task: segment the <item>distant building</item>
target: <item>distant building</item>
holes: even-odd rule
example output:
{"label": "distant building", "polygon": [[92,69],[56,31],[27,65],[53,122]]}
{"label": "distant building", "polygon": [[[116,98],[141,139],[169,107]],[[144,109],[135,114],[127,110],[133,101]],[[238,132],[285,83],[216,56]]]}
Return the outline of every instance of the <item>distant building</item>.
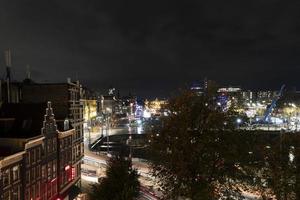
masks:
{"label": "distant building", "polygon": [[[5,103],[19,103],[21,100],[21,93],[22,83],[20,82],[10,82],[9,89],[9,93],[7,90],[7,82],[0,80],[0,102]],[[9,95],[9,99],[8,97]]]}
{"label": "distant building", "polygon": [[162,114],[164,110],[164,108],[167,104],[168,103],[167,100],[160,99],[156,98],[155,100],[150,101],[146,100],[145,103],[145,107],[148,112],[152,115],[162,115]]}
{"label": "distant building", "polygon": [[98,98],[96,94],[92,91],[86,88],[83,88],[83,92],[81,101],[83,105],[83,117],[86,124],[90,126],[94,125],[96,123],[96,119],[98,115],[98,109],[99,111],[97,100]]}
{"label": "distant building", "polygon": [[207,85],[204,85],[208,82],[206,82],[203,84],[197,83],[199,82],[195,82],[191,85],[190,89],[191,91],[197,93],[195,94],[200,95],[202,94],[206,91]]}
{"label": "distant building", "polygon": [[113,114],[115,111],[115,107],[117,102],[115,97],[114,96],[106,95],[105,96],[101,96],[101,106],[100,104],[101,112],[104,114]]}
{"label": "distant building", "polygon": [[242,99],[244,102],[244,104],[248,103],[252,103],[255,99],[255,95],[253,91],[249,90],[245,91],[242,91]]}
{"label": "distant building", "polygon": [[256,101],[259,102],[267,103],[271,103],[273,99],[277,96],[277,92],[275,91],[268,90],[264,91],[260,90],[261,91],[257,91],[256,94]]}
{"label": "distant building", "polygon": [[65,121],[56,121],[53,112],[50,101],[47,105],[42,103],[36,104],[4,104],[0,110],[0,126],[1,130],[0,137],[0,199],[25,200],[37,199],[46,200],[72,198],[68,195],[74,186],[80,179],[80,170],[77,165],[77,160],[82,158],[82,149],[73,149],[73,145],[76,133],[74,128]]}
{"label": "distant building", "polygon": [[218,104],[224,109],[222,110],[226,110],[233,105],[234,106],[241,106],[243,103],[242,93],[242,89],[239,87],[222,87],[217,90],[218,94]]}

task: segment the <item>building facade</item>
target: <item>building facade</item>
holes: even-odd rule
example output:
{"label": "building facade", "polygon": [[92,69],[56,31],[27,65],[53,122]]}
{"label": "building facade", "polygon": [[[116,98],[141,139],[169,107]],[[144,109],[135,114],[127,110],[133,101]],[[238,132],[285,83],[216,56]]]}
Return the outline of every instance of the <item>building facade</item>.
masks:
{"label": "building facade", "polygon": [[[83,113],[83,102],[81,101],[82,97],[82,87],[79,82],[72,82],[68,79],[67,83],[56,83],[42,84],[38,83],[28,84],[24,84],[22,88],[22,103],[40,103],[50,101],[54,107],[57,118],[61,121],[67,120],[74,129],[75,133],[72,137],[72,148],[73,160],[76,170],[77,175],[80,175],[81,169],[81,160],[83,156],[84,147],[83,140],[84,133],[83,126],[84,122]],[[78,183],[79,187],[81,183],[79,178]]]}
{"label": "building facade", "polygon": [[0,147],[15,149],[18,152],[8,155],[1,155],[0,162],[0,199],[7,200],[45,200],[68,199],[69,193],[71,189],[80,179],[80,169],[77,164],[83,155],[83,151],[78,151],[73,149],[74,140],[76,133],[75,129],[70,126],[65,122],[63,127],[58,130],[58,124],[55,120],[51,104],[49,101],[42,125],[40,134],[34,137],[28,138],[1,138]]}

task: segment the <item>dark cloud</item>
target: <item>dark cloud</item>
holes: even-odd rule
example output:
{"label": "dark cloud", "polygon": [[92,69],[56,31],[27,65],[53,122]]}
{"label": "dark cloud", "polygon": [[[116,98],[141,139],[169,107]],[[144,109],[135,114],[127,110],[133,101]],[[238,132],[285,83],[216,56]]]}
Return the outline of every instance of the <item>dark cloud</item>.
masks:
{"label": "dark cloud", "polygon": [[[191,0],[154,0],[150,1],[132,0],[42,0],[2,0],[0,4],[0,51],[8,47],[13,49],[13,60],[14,78],[19,79],[24,77],[27,63],[31,66],[33,78],[38,81],[64,81],[67,77],[80,78],[84,84],[96,89],[103,89],[112,84],[124,91],[132,90],[141,95],[161,95],[177,88],[189,82],[206,77],[225,84],[236,84],[248,87],[270,87],[275,88],[283,82],[290,85],[300,86],[297,75],[300,71],[299,65],[300,41],[300,2],[293,0],[289,1],[277,0],[258,0],[246,1],[230,0],[226,1],[218,0],[205,0],[201,1]],[[0,72],[4,73],[4,66]]]}

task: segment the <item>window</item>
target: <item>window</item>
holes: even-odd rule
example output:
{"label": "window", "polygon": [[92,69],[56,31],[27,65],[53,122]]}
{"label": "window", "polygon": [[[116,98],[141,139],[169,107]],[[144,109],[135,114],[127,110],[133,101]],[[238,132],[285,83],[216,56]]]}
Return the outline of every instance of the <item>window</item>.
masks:
{"label": "window", "polygon": [[60,141],[61,149],[65,148],[64,147],[64,140],[62,138]]}
{"label": "window", "polygon": [[30,171],[26,171],[26,184],[29,184],[30,182]]}
{"label": "window", "polygon": [[31,164],[35,162],[35,153],[34,149],[30,151],[30,160]]}
{"label": "window", "polygon": [[36,168],[36,178],[40,178],[40,166],[39,164]]}
{"label": "window", "polygon": [[13,169],[13,181],[17,181],[19,178],[19,166],[14,166]]}
{"label": "window", "polygon": [[81,150],[80,149],[80,145],[77,145],[77,152],[76,156],[79,157],[80,155]]}
{"label": "window", "polygon": [[8,191],[4,192],[4,196],[3,194],[4,199],[10,199],[10,191]]}
{"label": "window", "polygon": [[26,195],[25,199],[27,200],[30,200],[30,188],[27,188],[26,191],[25,197]]}
{"label": "window", "polygon": [[12,192],[12,200],[19,200],[20,198],[20,188],[18,185],[16,188],[15,186]]}
{"label": "window", "polygon": [[47,142],[48,146],[47,144],[48,153],[50,153],[51,152],[51,148],[52,144],[51,145],[52,141],[50,138]]}
{"label": "window", "polygon": [[56,181],[54,181],[52,185],[52,196],[56,194],[57,192]]}
{"label": "window", "polygon": [[53,144],[52,148],[53,146],[53,151],[56,151],[57,149],[57,145],[56,138],[53,138]]}
{"label": "window", "polygon": [[36,149],[36,159],[38,162],[41,158],[41,154],[40,147],[39,147],[37,148]]}
{"label": "window", "polygon": [[31,170],[31,181],[34,181],[36,179],[35,174],[35,168],[34,166]]}
{"label": "window", "polygon": [[35,186],[34,184],[31,188],[31,195],[32,199],[35,199]]}
{"label": "window", "polygon": [[26,162],[25,160],[27,167],[30,163],[29,164],[30,156],[29,152],[28,151],[26,154]]}
{"label": "window", "polygon": [[45,179],[46,177],[46,166],[44,164],[42,167],[42,179]]}
{"label": "window", "polygon": [[75,161],[76,151],[76,147],[73,147],[72,160]]}
{"label": "window", "polygon": [[47,172],[48,180],[52,179],[51,178],[51,171],[52,165],[50,161],[48,164],[48,168]]}
{"label": "window", "polygon": [[50,199],[51,197],[51,183],[48,183],[47,186],[47,198]]}
{"label": "window", "polygon": [[10,170],[8,169],[4,171],[3,176],[3,185],[6,186],[10,184]]}
{"label": "window", "polygon": [[40,197],[40,183],[39,181],[36,185],[36,197]]}
{"label": "window", "polygon": [[85,154],[84,153],[84,145],[85,144],[81,143],[81,155]]}
{"label": "window", "polygon": [[53,177],[56,177],[56,163],[57,162],[53,161],[53,169],[52,174],[53,172]]}
{"label": "window", "polygon": [[45,143],[47,142],[43,142],[42,144],[41,155],[43,158],[46,152],[45,151]]}

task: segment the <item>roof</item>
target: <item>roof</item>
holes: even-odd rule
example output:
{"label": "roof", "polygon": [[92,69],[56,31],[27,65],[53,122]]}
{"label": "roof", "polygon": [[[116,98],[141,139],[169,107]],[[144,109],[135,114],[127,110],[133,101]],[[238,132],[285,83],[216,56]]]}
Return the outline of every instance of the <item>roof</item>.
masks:
{"label": "roof", "polygon": [[0,137],[5,138],[29,138],[37,136],[41,134],[41,129],[43,125],[44,117],[47,107],[46,103],[35,103],[33,104],[29,103],[23,104],[9,103],[7,104],[3,104],[0,109],[0,128],[1,130]]}
{"label": "roof", "polygon": [[[1,106],[0,111],[0,138],[30,138],[41,135],[41,129],[43,125],[44,117],[46,113],[47,103],[6,103]],[[64,130],[64,122],[66,113],[62,112],[56,112],[62,114],[58,116],[55,115],[55,111],[57,107],[53,108],[54,114],[56,121],[57,129],[61,131]],[[72,129],[71,122],[69,125],[69,129]],[[63,109],[57,109],[57,111],[61,111]]]}
{"label": "roof", "polygon": [[103,96],[103,100],[116,100],[114,96],[110,95],[103,95],[102,98]]}
{"label": "roof", "polygon": [[23,150],[15,148],[12,148],[8,146],[0,146],[0,159],[4,157],[9,156],[11,155],[19,152]]}

